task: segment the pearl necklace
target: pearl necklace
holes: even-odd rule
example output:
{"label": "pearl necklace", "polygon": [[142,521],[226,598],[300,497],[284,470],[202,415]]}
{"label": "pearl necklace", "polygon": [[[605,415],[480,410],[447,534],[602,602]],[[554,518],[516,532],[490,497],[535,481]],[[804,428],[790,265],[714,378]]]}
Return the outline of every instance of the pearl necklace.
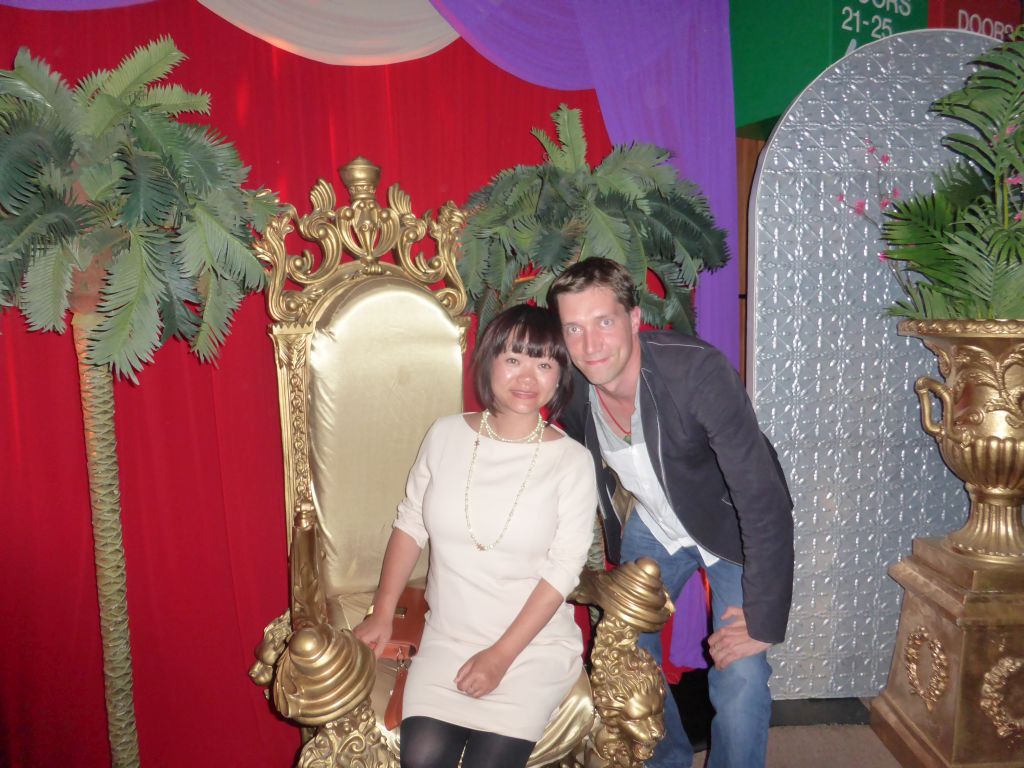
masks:
{"label": "pearl necklace", "polygon": [[464,497],[465,524],[470,537],[477,551],[485,551],[493,549],[502,540],[508,529],[519,501],[535,466],[543,438],[544,423],[541,419],[538,426],[529,436],[536,439],[536,444],[527,473],[515,496],[509,512],[503,527],[495,540],[487,545],[481,543],[476,537],[472,527],[470,515],[470,488],[478,450],[482,434],[486,430],[490,431],[487,424],[488,412],[484,411],[481,415],[481,421],[474,444],[469,467]]}
{"label": "pearl necklace", "polygon": [[525,436],[520,438],[507,438],[500,435],[493,429],[489,423],[489,411],[484,411],[481,415],[481,425],[485,430],[490,438],[503,442],[510,443],[528,443],[536,439],[543,431],[546,425],[539,413],[538,414],[537,423],[532,431]]}

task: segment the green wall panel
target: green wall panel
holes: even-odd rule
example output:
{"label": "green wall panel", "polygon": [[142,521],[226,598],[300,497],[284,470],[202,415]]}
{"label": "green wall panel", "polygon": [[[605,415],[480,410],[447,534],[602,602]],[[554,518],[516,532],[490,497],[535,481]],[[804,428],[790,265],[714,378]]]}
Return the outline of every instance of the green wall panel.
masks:
{"label": "green wall panel", "polygon": [[736,123],[741,135],[765,136],[775,120],[801,91],[825,69],[852,49],[889,35],[928,26],[928,0],[730,0],[730,18],[735,96]]}

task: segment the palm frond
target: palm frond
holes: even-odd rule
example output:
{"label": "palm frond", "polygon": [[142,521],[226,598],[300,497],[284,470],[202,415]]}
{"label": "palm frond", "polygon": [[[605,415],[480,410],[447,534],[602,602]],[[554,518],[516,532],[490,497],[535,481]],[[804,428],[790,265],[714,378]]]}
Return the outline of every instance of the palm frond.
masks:
{"label": "palm frond", "polygon": [[44,249],[67,244],[82,233],[92,222],[92,212],[87,206],[72,204],[48,190],[43,190],[27,204],[17,216],[0,217],[0,260],[13,259],[30,259],[38,249]]}
{"label": "palm frond", "polygon": [[556,276],[551,270],[542,270],[535,275],[533,279],[523,282],[522,301],[523,303],[532,301],[539,306],[546,306],[546,294]]}
{"label": "palm frond", "polygon": [[939,171],[935,176],[935,188],[949,203],[954,209],[965,208],[979,198],[991,194],[993,180],[991,174],[983,174],[975,165],[962,161],[953,163]]}
{"label": "palm frond", "polygon": [[72,95],[79,107],[83,107],[96,96],[110,76],[110,70],[100,69],[88,74],[76,83],[72,91]]}
{"label": "palm frond", "polygon": [[115,373],[122,375],[137,383],[136,373],[151,360],[159,342],[161,326],[158,308],[161,292],[159,261],[166,260],[166,243],[162,242],[160,233],[141,227],[132,231],[128,247],[111,261],[98,310],[102,319],[89,335],[90,344],[86,359],[93,365],[109,365]]}
{"label": "palm frond", "polygon": [[0,117],[16,114],[17,113],[24,109],[24,103],[15,98],[4,95],[0,95]]}
{"label": "palm frond", "polygon": [[104,162],[95,163],[91,162],[80,166],[77,180],[86,198],[100,205],[108,204],[116,199],[119,187],[128,170],[120,159],[118,153],[107,157]]}
{"label": "palm frond", "polygon": [[585,224],[585,250],[588,258],[594,256],[608,258],[625,265],[628,259],[629,242],[632,236],[632,231],[624,218],[595,205],[585,213],[583,220]]}
{"label": "palm frond", "polygon": [[13,70],[0,72],[0,94],[7,95],[32,104],[44,112],[51,112],[58,123],[73,129],[78,119],[76,107],[70,90],[59,74],[53,72],[43,60],[33,58],[27,48],[21,48],[16,55]]}
{"label": "palm frond", "polygon": [[1004,266],[995,283],[992,300],[992,315],[997,319],[1005,319],[1024,318],[1024,270],[1014,266]]}
{"label": "palm frond", "polygon": [[[692,289],[687,285],[681,284],[678,280],[678,276],[668,267],[664,265],[656,265],[653,269],[661,281],[665,292],[665,303],[663,309],[664,315],[673,328],[684,333],[693,334],[694,330],[693,323],[694,319],[692,308]],[[649,292],[645,284],[641,290]]]}
{"label": "palm frond", "polygon": [[678,181],[676,169],[668,163],[672,153],[655,145],[634,143],[627,145],[620,145],[613,147],[612,152],[593,170],[599,184],[605,183],[611,186],[634,186],[645,192],[655,189],[661,195],[667,195]]}
{"label": "palm frond", "polygon": [[457,267],[470,298],[474,300],[481,295],[484,290],[483,270],[487,260],[488,244],[486,238],[476,237],[461,238],[460,255]]}
{"label": "palm frond", "polygon": [[531,260],[537,266],[548,269],[554,269],[562,263],[565,255],[573,250],[575,240],[566,231],[555,229],[546,228],[541,233],[536,242],[535,248],[531,254]]}
{"label": "palm frond", "polygon": [[191,113],[208,114],[210,109],[210,94],[201,91],[196,93],[190,92],[178,85],[157,85],[149,88],[146,92],[138,101],[139,106],[146,108],[156,113],[177,116],[183,113]]}
{"label": "palm frond", "polygon": [[946,135],[940,142],[952,151],[976,163],[982,170],[991,175],[996,175],[997,158],[990,145],[985,141],[966,134],[955,133]]}
{"label": "palm frond", "polygon": [[652,325],[667,325],[666,315],[667,300],[657,296],[645,288],[645,289],[638,291],[638,304],[641,310],[641,317],[643,322]]}
{"label": "palm frond", "polygon": [[28,202],[40,193],[39,179],[45,167],[52,165],[59,167],[70,166],[73,148],[72,135],[59,127],[59,123],[51,116],[31,108],[17,114],[0,115],[0,207],[13,214],[19,213]]}
{"label": "palm frond", "polygon": [[209,272],[204,279],[205,288],[200,313],[200,324],[191,348],[202,361],[209,361],[215,358],[229,331],[231,319],[241,300],[242,293],[234,282],[218,277],[215,272]]}
{"label": "palm frond", "polygon": [[483,332],[496,315],[505,308],[501,304],[497,291],[490,289],[486,289],[481,295],[477,301],[475,307],[478,321],[477,328],[478,335]]}
{"label": "palm frond", "polygon": [[163,325],[163,329],[160,341],[161,345],[171,338],[178,338],[192,343],[196,339],[200,325],[200,319],[193,308],[201,305],[201,299],[194,282],[185,272],[180,259],[174,258],[159,264],[164,289],[160,297],[159,312]]}
{"label": "palm frond", "polygon": [[[667,249],[663,243],[661,250],[671,250],[674,261],[680,262],[675,256],[682,248],[688,258],[698,260],[709,270],[716,269],[725,264],[729,257],[725,231],[715,226],[713,219],[697,198],[679,195],[664,201],[658,198],[649,198],[651,214],[647,221],[652,230],[662,226],[671,238],[671,248]],[[654,236],[655,243],[663,242],[664,235],[660,230]]]}
{"label": "palm frond", "polygon": [[256,190],[242,190],[247,209],[245,219],[252,222],[253,228],[260,232],[264,231],[272,219],[283,212],[283,207],[278,198],[277,194],[268,189],[262,187]]}
{"label": "palm frond", "polygon": [[581,113],[580,109],[570,109],[564,102],[551,116],[555,126],[557,135],[562,147],[565,161],[570,171],[589,170],[586,159],[587,143],[582,124]]}
{"label": "palm frond", "polygon": [[507,280],[508,264],[508,251],[499,236],[488,241],[488,257],[483,269],[483,275],[486,286],[498,289],[502,295],[507,294],[508,290]]}
{"label": "palm frond", "polygon": [[121,223],[129,227],[143,223],[155,226],[172,226],[181,201],[174,184],[166,168],[158,156],[153,153],[134,151],[124,146],[117,157],[126,170],[116,185],[116,190],[124,201],[120,219]]}
{"label": "palm frond", "polygon": [[533,175],[525,175],[507,190],[504,204],[507,208],[532,213],[537,212],[543,180]]}
{"label": "palm frond", "polygon": [[65,330],[65,315],[68,309],[68,293],[71,288],[73,261],[67,247],[58,245],[43,249],[37,249],[34,257],[30,259],[24,277],[24,283],[20,298],[20,307],[25,316],[30,330],[50,330],[61,332]]}
{"label": "palm frond", "polygon": [[542,129],[534,128],[531,133],[541,144],[547,156],[549,162],[554,166],[562,170],[570,170],[571,166],[565,155],[565,150],[547,135]]}
{"label": "palm frond", "polygon": [[126,118],[130,114],[131,105],[126,101],[101,92],[93,98],[85,105],[82,129],[87,136],[97,138],[109,133],[114,126]]}
{"label": "palm frond", "polygon": [[916,249],[925,249],[945,242],[947,234],[954,222],[955,210],[947,197],[939,192],[928,195],[919,194],[896,202],[892,210],[887,215],[887,219],[882,228],[882,235],[886,242],[895,247],[895,258],[911,258]]}
{"label": "palm frond", "polygon": [[[249,171],[242,163],[233,145],[222,137],[200,126],[188,125],[179,125],[183,138],[181,145],[169,145],[170,156],[183,178],[188,180],[198,196],[205,196],[211,189],[244,184]],[[172,151],[180,146],[180,152]]]}
{"label": "palm frond", "polygon": [[147,86],[166,77],[174,68],[187,57],[177,49],[172,39],[168,36],[164,36],[139,47],[123,60],[116,69],[111,72],[101,86],[101,92],[118,99],[128,99],[137,97]]}
{"label": "palm frond", "polygon": [[225,225],[223,220],[206,204],[198,203],[193,210],[193,219],[182,224],[180,241],[181,257],[187,274],[197,277],[212,269],[221,277],[238,282],[248,290],[258,290],[265,284],[265,273],[246,241]]}
{"label": "palm frond", "polygon": [[0,307],[13,306],[17,305],[19,288],[22,284],[24,273],[27,267],[27,260],[21,259],[5,259],[0,256]]}

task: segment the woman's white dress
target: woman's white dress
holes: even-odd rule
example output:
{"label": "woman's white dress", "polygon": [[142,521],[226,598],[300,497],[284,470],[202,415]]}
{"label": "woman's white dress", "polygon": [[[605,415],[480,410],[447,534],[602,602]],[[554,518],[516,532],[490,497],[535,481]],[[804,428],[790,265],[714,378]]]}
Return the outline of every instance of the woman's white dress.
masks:
{"label": "woman's white dress", "polygon": [[[476,433],[461,415],[440,418],[427,433],[408,480],[406,498],[399,506],[395,526],[414,538],[421,547],[429,540],[431,546],[426,598],[430,608],[421,645],[411,664],[403,704],[403,717],[426,716],[465,727],[533,741],[539,740],[551,715],[580,674],[582,642],[572,606],[564,603],[526,649],[522,651],[495,690],[477,700],[460,692],[453,681],[459,669],[471,656],[496,642],[518,614],[541,578],[566,597],[576,585],[592,540],[597,501],[594,463],[587,449],[567,437],[541,443],[537,460],[504,536],[495,548],[480,552],[472,542],[465,520],[465,496],[468,472]],[[487,546],[498,537],[529,467],[536,444],[506,444],[489,438],[481,435],[470,491],[470,519],[476,539]]]}

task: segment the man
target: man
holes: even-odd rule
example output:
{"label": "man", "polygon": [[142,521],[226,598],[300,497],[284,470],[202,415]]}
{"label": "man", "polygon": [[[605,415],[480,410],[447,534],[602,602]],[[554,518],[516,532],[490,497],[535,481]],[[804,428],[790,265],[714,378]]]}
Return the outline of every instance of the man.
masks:
{"label": "man", "polygon": [[[721,352],[699,339],[668,331],[639,332],[640,316],[634,285],[626,268],[612,261],[592,257],[570,267],[553,282],[547,297],[549,307],[558,313],[571,359],[583,378],[563,419],[567,432],[590,448],[596,463],[608,558],[616,562],[651,556],[659,563],[667,590],[675,595],[698,567],[706,568],[712,595],[713,632],[708,641],[714,666],[709,672],[709,692],[714,711],[709,768],[753,768],[764,765],[771,704],[766,649],[784,639],[791,599],[793,570],[792,502],[774,451],[762,434],[738,375]],[[670,693],[665,702],[666,734],[647,768],[690,768],[693,752]],[[616,478],[636,498],[632,514],[622,515],[611,504]],[[642,635],[640,643],[661,664],[659,635]]]}

